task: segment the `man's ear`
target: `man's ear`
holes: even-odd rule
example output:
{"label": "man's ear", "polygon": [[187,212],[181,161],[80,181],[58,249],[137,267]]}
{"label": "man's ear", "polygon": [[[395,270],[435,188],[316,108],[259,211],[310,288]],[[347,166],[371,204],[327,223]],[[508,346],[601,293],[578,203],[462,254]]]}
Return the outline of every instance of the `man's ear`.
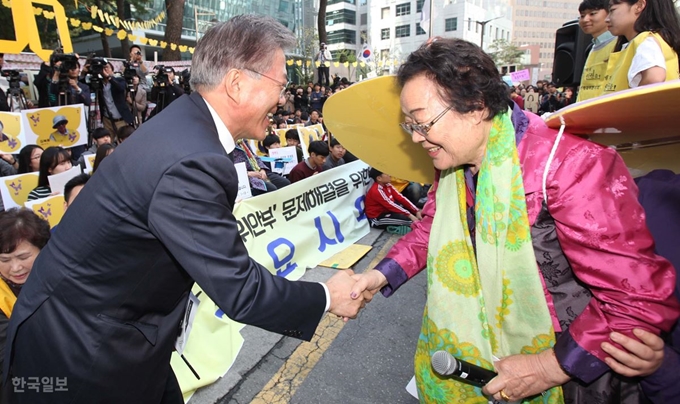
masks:
{"label": "man's ear", "polygon": [[244,76],[240,70],[236,69],[230,69],[224,77],[222,84],[228,97],[233,100],[233,103],[240,104],[243,96]]}

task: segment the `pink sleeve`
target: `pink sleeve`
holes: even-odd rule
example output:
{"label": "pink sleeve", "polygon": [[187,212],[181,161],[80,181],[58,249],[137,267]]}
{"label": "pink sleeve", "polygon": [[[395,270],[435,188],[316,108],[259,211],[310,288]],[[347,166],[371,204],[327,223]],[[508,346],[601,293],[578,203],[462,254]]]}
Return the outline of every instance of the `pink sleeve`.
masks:
{"label": "pink sleeve", "polygon": [[675,283],[675,271],[668,261],[654,254],[653,240],[645,224],[644,212],[637,199],[637,188],[625,165],[615,151],[592,144],[573,149],[569,152],[549,183],[548,190],[549,211],[555,220],[559,241],[576,277],[592,292],[593,297],[587,307],[569,326],[569,335],[562,335],[554,349],[562,366],[569,364],[568,372],[573,375],[590,374],[584,381],[595,376],[593,360],[583,360],[587,355],[597,362],[609,356],[599,347],[601,343],[609,340],[609,332],[617,331],[634,338],[632,328],[641,327],[657,334],[670,329],[680,313],[678,303],[673,294]]}
{"label": "pink sleeve", "polygon": [[423,270],[426,266],[430,231],[433,219],[436,209],[436,191],[439,178],[439,170],[435,175],[435,180],[433,185],[428,192],[428,199],[422,210],[422,220],[413,223],[411,227],[412,231],[403,236],[391,249],[383,260],[374,268],[384,274],[388,281],[388,285],[381,291],[384,296],[388,297],[405,282]]}

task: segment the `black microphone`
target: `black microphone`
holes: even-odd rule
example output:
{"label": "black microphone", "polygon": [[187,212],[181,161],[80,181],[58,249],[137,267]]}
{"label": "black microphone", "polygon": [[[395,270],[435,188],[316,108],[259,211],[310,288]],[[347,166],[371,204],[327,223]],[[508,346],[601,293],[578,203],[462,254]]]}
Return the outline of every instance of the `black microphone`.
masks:
{"label": "black microphone", "polygon": [[497,376],[497,373],[462,360],[458,360],[446,351],[441,350],[434,353],[431,359],[431,366],[436,373],[442,376],[454,376],[468,383],[481,387],[485,386],[490,380]]}

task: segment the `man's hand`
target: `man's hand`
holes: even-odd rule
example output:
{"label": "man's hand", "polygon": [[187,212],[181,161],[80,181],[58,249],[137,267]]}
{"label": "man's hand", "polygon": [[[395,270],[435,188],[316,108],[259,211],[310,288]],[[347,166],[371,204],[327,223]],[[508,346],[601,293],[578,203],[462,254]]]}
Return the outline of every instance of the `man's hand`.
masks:
{"label": "man's hand", "polygon": [[639,329],[634,329],[632,333],[643,342],[640,342],[616,332],[610,333],[610,339],[614,342],[620,344],[625,350],[618,349],[613,345],[607,342],[603,342],[600,347],[612,357],[605,358],[605,362],[613,371],[627,377],[647,376],[653,373],[661,366],[664,356],[664,341],[659,337],[649,332]]}
{"label": "man's hand", "polygon": [[79,88],[77,81],[74,79],[69,79],[69,84],[72,88],[76,90],[76,91],[80,89]]}
{"label": "man's hand", "polygon": [[365,306],[367,300],[362,293],[356,298],[352,298],[350,295],[352,288],[356,282],[351,276],[355,273],[350,269],[339,271],[325,283],[329,291],[331,300],[330,305],[329,312],[344,318],[344,321],[348,321],[349,318],[355,318],[360,310]]}

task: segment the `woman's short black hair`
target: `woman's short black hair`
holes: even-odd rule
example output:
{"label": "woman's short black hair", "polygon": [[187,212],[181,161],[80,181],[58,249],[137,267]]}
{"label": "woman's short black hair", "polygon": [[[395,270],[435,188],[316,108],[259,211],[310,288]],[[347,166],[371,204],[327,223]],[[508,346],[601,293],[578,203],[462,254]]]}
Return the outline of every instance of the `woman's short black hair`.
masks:
{"label": "woman's short black hair", "polygon": [[132,133],[134,133],[135,129],[134,127],[129,125],[125,125],[125,126],[120,127],[117,132],[117,137],[119,141],[127,139]]}
{"label": "woman's short black hair", "polygon": [[417,76],[423,74],[430,79],[434,80],[438,86],[440,95],[446,104],[461,114],[477,111],[488,110],[487,120],[491,120],[496,116],[507,111],[509,107],[509,97],[506,86],[503,82],[494,61],[478,46],[470,42],[456,38],[438,38],[432,42],[424,44],[418,49],[409,55],[408,59],[399,69],[397,76],[398,84],[403,87],[405,83]]}
{"label": "woman's short black hair", "polygon": [[20,243],[25,240],[39,249],[42,249],[47,243],[51,235],[49,223],[37,215],[32,210],[25,208],[12,208],[0,213],[0,253],[5,254],[13,252]]}
{"label": "woman's short black hair", "polygon": [[38,149],[42,149],[42,147],[37,145],[27,145],[22,148],[19,154],[19,166],[18,173],[21,174],[31,172],[31,158],[33,150]]}
{"label": "woman's short black hair", "polygon": [[65,149],[59,146],[54,147],[49,147],[45,149],[40,159],[39,175],[38,186],[49,186],[48,177],[50,175],[49,171],[54,169],[58,165],[65,161],[70,161],[70,153]]}
{"label": "woman's short black hair", "polygon": [[585,0],[580,3],[578,9],[579,13],[583,13],[587,10],[594,10],[592,11],[601,10],[608,10],[609,6],[609,0]]}

